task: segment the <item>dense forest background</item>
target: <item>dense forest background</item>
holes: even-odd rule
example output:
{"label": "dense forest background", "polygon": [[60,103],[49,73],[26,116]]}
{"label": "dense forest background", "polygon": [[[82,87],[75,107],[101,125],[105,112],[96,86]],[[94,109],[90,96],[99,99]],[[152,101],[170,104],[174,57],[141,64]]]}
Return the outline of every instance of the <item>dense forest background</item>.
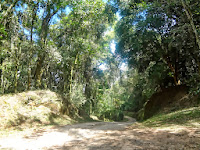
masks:
{"label": "dense forest background", "polygon": [[[70,102],[77,110],[83,110],[88,114],[96,114],[105,118],[110,118],[116,120],[123,118],[123,111],[128,111],[137,112],[141,110],[147,101],[153,94],[162,90],[167,87],[183,85],[189,87],[191,95],[198,95],[200,92],[200,2],[197,0],[159,0],[155,1],[141,0],[59,0],[1,0],[0,9],[0,94],[14,93],[31,90],[42,89],[49,89],[63,95],[63,103],[67,108]],[[116,46],[115,52],[114,49],[111,45]],[[122,66],[128,66],[125,70]]]}

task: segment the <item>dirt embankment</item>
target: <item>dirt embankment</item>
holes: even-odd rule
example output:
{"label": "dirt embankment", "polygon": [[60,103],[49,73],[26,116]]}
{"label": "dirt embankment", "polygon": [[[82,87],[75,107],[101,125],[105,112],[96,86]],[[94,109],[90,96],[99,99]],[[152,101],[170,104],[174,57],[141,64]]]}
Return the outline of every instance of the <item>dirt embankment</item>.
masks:
{"label": "dirt embankment", "polygon": [[[30,91],[14,94],[6,94],[2,96],[0,96],[0,130],[3,130],[9,127],[18,126],[20,127],[21,125],[32,126],[32,124],[48,124],[59,123],[63,120],[68,116],[75,114],[76,109],[73,105],[66,100],[60,95],[56,93],[49,90],[37,90],[35,91]],[[65,105],[62,104],[65,103]]]}
{"label": "dirt embankment", "polygon": [[[175,109],[177,109],[173,107],[175,107],[176,103],[180,104],[182,100],[183,101],[187,98],[188,88],[185,86],[175,86],[171,87],[164,89],[160,92],[153,94],[151,98],[149,99],[144,108],[144,119],[147,119],[151,117],[160,110],[165,109],[163,108],[171,106],[171,109]],[[183,105],[182,103],[182,107],[184,107]],[[172,110],[173,111],[175,110]]]}

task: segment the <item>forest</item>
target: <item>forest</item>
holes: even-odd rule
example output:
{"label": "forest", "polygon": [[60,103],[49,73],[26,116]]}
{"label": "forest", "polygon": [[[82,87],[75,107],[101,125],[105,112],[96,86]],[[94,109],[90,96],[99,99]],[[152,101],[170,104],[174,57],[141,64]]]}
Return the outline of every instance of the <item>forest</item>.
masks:
{"label": "forest", "polygon": [[123,119],[123,111],[139,112],[152,95],[167,88],[186,85],[191,96],[198,96],[200,92],[200,2],[197,0],[126,0],[22,0],[1,0],[0,9],[0,89],[1,95],[12,93],[17,93],[34,90],[43,90],[48,89],[62,95],[63,113],[71,113],[65,110],[70,104],[76,112],[83,110],[87,114],[94,114],[100,117],[115,120]]}
{"label": "forest", "polygon": [[59,0],[1,0],[0,5],[0,149],[33,150],[114,150],[159,150],[163,149],[200,150],[200,0],[194,0]]}

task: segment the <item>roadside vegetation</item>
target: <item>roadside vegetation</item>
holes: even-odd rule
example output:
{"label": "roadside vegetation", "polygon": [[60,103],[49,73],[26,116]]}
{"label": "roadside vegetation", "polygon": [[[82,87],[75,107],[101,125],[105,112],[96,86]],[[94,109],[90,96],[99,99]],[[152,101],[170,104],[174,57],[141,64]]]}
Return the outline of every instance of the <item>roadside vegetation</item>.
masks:
{"label": "roadside vegetation", "polygon": [[35,90],[37,91],[32,91],[24,92],[16,94],[5,94],[4,96],[0,96],[0,130],[1,136],[9,134],[12,132],[23,131],[29,130],[29,129],[33,130],[42,127],[49,127],[57,125],[61,125],[72,124],[76,122],[81,121],[81,119],[74,115],[73,117],[71,116],[66,115],[62,114],[61,109],[62,111],[62,97],[58,94],[49,90]]}
{"label": "roadside vegetation", "polygon": [[142,122],[142,125],[146,127],[155,127],[160,128],[164,127],[183,126],[187,127],[200,128],[200,107],[190,107],[192,108],[188,108],[172,112],[165,114],[167,113],[160,113]]}
{"label": "roadside vegetation", "polygon": [[[166,1],[160,0],[155,1],[149,0],[46,0],[1,0],[0,9],[0,121],[0,129],[24,126],[45,125],[67,124],[87,119],[92,115],[102,120],[109,121],[120,121],[124,119],[124,115],[128,114],[140,121],[147,120],[143,124],[149,126],[159,126],[171,124],[188,124],[200,118],[199,110],[200,96],[200,8],[200,3],[196,0],[170,0]],[[170,107],[171,112],[162,112],[166,107]],[[172,103],[178,103],[177,107]],[[177,108],[183,110],[177,112]]]}

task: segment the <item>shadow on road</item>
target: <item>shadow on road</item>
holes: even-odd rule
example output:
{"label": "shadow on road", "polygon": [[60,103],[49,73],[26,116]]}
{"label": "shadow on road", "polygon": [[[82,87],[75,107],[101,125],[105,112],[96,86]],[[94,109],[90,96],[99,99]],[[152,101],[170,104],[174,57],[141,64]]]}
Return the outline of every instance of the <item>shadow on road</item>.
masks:
{"label": "shadow on road", "polygon": [[200,132],[198,129],[194,129],[174,130],[167,130],[144,128],[140,128],[136,126],[128,127],[136,121],[130,118],[128,122],[93,122],[62,126],[53,129],[47,130],[39,130],[30,135],[25,137],[21,136],[15,137],[10,138],[0,139],[0,149],[38,150],[137,150],[141,149],[146,150],[179,149],[186,150],[200,150]]}

